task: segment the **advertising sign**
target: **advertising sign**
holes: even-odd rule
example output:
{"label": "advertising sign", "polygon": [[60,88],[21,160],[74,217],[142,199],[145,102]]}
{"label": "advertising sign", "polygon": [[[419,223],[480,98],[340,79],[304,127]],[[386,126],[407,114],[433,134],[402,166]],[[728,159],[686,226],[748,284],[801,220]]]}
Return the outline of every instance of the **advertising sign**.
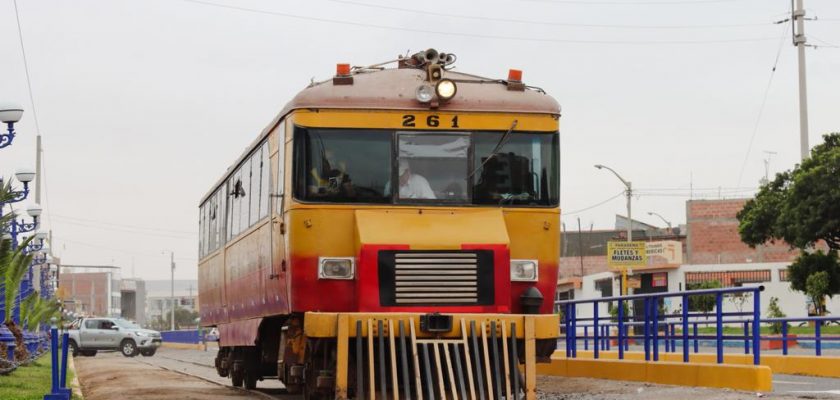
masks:
{"label": "advertising sign", "polygon": [[637,241],[635,242],[628,242],[608,241],[607,246],[607,259],[609,267],[629,267],[646,265],[647,261],[646,242]]}

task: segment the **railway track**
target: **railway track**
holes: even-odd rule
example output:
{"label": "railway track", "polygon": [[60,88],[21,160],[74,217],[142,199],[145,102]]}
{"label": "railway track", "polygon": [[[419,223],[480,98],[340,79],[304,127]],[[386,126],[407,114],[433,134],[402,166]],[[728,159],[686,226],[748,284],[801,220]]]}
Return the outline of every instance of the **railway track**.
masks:
{"label": "railway track", "polygon": [[[227,388],[252,395],[259,398],[275,400],[286,400],[299,399],[299,396],[292,395],[286,393],[283,387],[249,389],[231,386],[229,380],[221,377],[216,376],[215,368],[199,362],[192,361],[171,357],[164,355],[158,354],[153,357],[147,358],[134,358],[137,362],[168,371],[199,379],[208,383]],[[199,367],[207,371],[206,374],[188,371]],[[174,365],[164,365],[164,363],[154,362],[160,359],[168,360],[168,364],[176,364]],[[178,364],[188,366],[188,368],[177,368]]]}

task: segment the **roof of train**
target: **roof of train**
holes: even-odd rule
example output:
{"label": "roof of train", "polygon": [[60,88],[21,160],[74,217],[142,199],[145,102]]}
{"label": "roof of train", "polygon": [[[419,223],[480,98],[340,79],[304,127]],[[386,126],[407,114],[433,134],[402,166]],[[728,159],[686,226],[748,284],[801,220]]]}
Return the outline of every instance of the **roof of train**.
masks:
{"label": "roof of train", "polygon": [[559,115],[561,111],[559,103],[552,97],[540,89],[528,87],[523,90],[508,90],[506,80],[486,78],[454,71],[445,71],[442,77],[454,81],[458,87],[454,98],[439,104],[437,108],[430,108],[430,104],[419,102],[416,98],[416,88],[427,81],[425,70],[414,68],[393,68],[391,69],[365,69],[354,71],[352,84],[334,84],[333,79],[313,83],[299,93],[282,109],[248,148],[202,198],[201,204],[214,192],[216,188],[253,149],[288,113],[298,109],[360,109],[438,111],[529,113]]}
{"label": "roof of train", "polygon": [[[353,74],[353,83],[346,85],[335,85],[332,79],[311,85],[297,94],[280,113],[279,118],[295,109],[316,108],[351,108],[374,109],[429,110],[430,106],[417,100],[415,94],[417,87],[426,81],[426,71],[414,68],[398,68],[379,70],[364,70]],[[540,90],[528,89],[522,91],[508,90],[504,80],[484,78],[473,75],[447,70],[442,77],[455,81],[458,89],[454,98],[442,103],[436,109],[440,111],[465,111],[560,114],[560,106],[556,100]]]}

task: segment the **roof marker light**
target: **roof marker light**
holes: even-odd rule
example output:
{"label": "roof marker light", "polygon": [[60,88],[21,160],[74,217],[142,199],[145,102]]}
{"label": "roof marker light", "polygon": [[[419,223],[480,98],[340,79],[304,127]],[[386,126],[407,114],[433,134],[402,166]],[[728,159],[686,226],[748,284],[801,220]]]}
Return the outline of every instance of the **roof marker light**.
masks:
{"label": "roof marker light", "polygon": [[521,82],[522,80],[522,70],[514,69],[509,69],[508,80],[511,81]]}
{"label": "roof marker light", "polygon": [[350,64],[344,63],[338,63],[336,66],[336,75],[339,76],[346,76],[350,75]]}

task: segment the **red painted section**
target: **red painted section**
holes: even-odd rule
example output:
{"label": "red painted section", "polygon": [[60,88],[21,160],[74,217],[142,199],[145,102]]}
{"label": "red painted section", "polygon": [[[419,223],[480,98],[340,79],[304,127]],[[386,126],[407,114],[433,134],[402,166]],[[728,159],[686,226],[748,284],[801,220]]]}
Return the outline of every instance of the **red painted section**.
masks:
{"label": "red painted section", "polygon": [[505,244],[463,244],[461,249],[468,250],[493,250],[494,256],[495,308],[492,312],[509,313],[512,305],[511,301],[510,262],[509,247]]}
{"label": "red painted section", "polygon": [[[380,305],[378,266],[378,254],[380,250],[409,250],[409,245],[395,245],[362,245],[358,259],[357,282],[358,293],[363,294],[357,298],[358,311],[381,311],[384,309]],[[404,310],[404,307],[399,308]]]}
{"label": "red painted section", "polygon": [[218,325],[220,340],[220,346],[254,346],[257,338],[262,318],[251,319],[223,324]]}
{"label": "red painted section", "polygon": [[539,310],[540,314],[550,314],[554,312],[553,308],[554,298],[556,290],[556,284],[558,277],[558,263],[547,263],[541,262],[539,266],[539,271],[538,282],[511,282],[510,300],[512,305],[512,313],[521,313],[520,297],[525,290],[532,286],[536,286],[543,296],[543,303]]}
{"label": "red painted section", "polygon": [[352,280],[319,280],[317,274],[318,257],[304,257],[292,255],[290,261],[291,292],[290,297],[293,310],[297,312],[315,311],[330,312],[354,311],[356,303],[355,297],[356,293],[356,282]]}

